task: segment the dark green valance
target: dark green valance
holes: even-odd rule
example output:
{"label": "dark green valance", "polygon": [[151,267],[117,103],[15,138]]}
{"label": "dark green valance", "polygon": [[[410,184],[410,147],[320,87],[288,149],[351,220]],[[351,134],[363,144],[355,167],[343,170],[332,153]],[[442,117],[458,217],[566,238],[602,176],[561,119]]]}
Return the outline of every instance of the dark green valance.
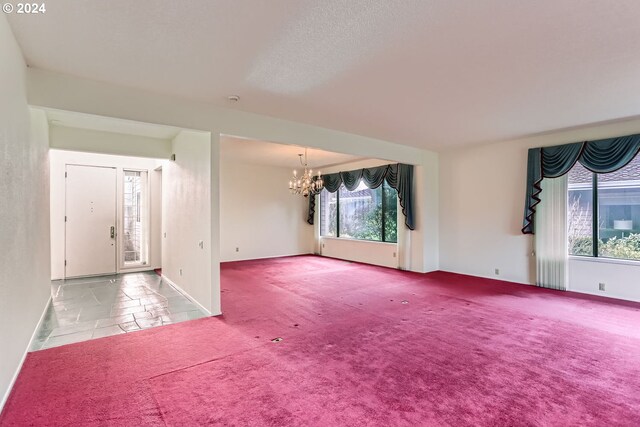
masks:
{"label": "dark green valance", "polygon": [[[391,164],[377,167],[340,172],[331,174],[323,175],[324,187],[328,192],[336,192],[343,183],[349,191],[355,190],[362,179],[366,186],[372,189],[378,188],[386,180],[387,184],[398,192],[399,201],[405,218],[405,224],[410,230],[415,230],[413,200],[413,166],[404,164]],[[315,197],[309,197],[309,212],[307,221],[310,225],[314,223],[315,203],[316,205]]]}
{"label": "dark green valance", "polygon": [[540,202],[541,182],[544,178],[556,178],[569,172],[576,162],[580,162],[585,168],[595,173],[608,173],[613,172],[627,165],[640,151],[640,134],[626,136],[547,147],[531,148],[528,153],[527,182],[523,225],[522,232],[528,234],[534,234],[534,218],[536,210],[536,205]]}

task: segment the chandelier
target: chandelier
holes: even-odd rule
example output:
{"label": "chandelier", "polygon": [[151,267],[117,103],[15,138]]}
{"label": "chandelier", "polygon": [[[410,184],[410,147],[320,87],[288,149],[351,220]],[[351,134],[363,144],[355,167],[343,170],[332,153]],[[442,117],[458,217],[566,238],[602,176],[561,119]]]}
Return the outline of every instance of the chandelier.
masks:
{"label": "chandelier", "polygon": [[[299,159],[302,167],[304,167],[304,171],[302,176],[298,178],[297,170],[293,170],[293,176],[289,183],[289,189],[292,195],[293,194],[301,195],[305,197],[318,194],[323,188],[323,182],[321,172],[318,172],[317,176],[313,177],[313,169],[308,169],[307,156],[307,147],[304,154],[299,154]],[[304,155],[304,161],[302,160]]]}

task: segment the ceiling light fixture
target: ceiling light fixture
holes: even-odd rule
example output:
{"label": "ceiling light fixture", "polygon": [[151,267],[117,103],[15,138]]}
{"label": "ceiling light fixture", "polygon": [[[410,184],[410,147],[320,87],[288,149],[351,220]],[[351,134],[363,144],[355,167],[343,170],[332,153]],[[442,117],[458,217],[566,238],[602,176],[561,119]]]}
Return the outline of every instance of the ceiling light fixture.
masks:
{"label": "ceiling light fixture", "polygon": [[230,95],[229,97],[228,95],[228,100],[232,102],[238,102],[240,98],[238,95]]}
{"label": "ceiling light fixture", "polygon": [[[313,169],[308,169],[307,156],[307,148],[305,148],[304,154],[298,154],[301,165],[305,168],[302,177],[298,177],[297,170],[293,170],[293,176],[289,183],[289,189],[292,195],[293,194],[301,195],[305,197],[318,194],[323,188],[323,182],[321,173],[319,170],[317,176],[313,177]],[[304,161],[302,160],[304,155]]]}

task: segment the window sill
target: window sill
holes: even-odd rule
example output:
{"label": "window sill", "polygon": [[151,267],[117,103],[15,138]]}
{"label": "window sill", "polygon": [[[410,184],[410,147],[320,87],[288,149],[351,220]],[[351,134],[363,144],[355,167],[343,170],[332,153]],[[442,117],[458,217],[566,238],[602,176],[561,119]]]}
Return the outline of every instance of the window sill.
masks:
{"label": "window sill", "polygon": [[388,245],[397,246],[397,243],[390,242],[386,242],[370,240],[358,239],[339,237],[322,236],[321,235],[320,240],[330,240],[339,241],[356,242],[374,244]]}
{"label": "window sill", "polygon": [[591,262],[611,264],[616,264],[634,266],[640,267],[640,261],[636,260],[627,260],[611,258],[599,257],[577,256],[569,256],[569,261]]}

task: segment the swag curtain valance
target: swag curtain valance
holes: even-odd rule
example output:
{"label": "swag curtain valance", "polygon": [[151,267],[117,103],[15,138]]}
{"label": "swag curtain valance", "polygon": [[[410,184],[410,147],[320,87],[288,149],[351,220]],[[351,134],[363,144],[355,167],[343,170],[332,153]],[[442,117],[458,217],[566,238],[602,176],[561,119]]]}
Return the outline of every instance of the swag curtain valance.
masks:
{"label": "swag curtain valance", "polygon": [[[374,189],[379,187],[386,180],[387,184],[398,192],[399,201],[405,218],[405,224],[409,229],[414,230],[413,187],[413,166],[404,164],[390,164],[383,166],[347,171],[324,175],[322,177],[325,189],[330,192],[336,192],[343,183],[349,191],[354,191],[362,180],[368,188]],[[316,198],[312,196],[309,199],[309,211],[307,221],[310,225],[314,223],[314,218]]]}
{"label": "swag curtain valance", "polygon": [[613,172],[627,165],[640,151],[640,133],[627,136],[575,143],[549,147],[542,147],[529,149],[528,160],[526,195],[522,233],[527,234],[534,234],[534,218],[536,210],[536,205],[540,202],[541,182],[544,178],[556,178],[569,172],[576,162],[580,162],[587,169],[595,173],[608,173]]}

